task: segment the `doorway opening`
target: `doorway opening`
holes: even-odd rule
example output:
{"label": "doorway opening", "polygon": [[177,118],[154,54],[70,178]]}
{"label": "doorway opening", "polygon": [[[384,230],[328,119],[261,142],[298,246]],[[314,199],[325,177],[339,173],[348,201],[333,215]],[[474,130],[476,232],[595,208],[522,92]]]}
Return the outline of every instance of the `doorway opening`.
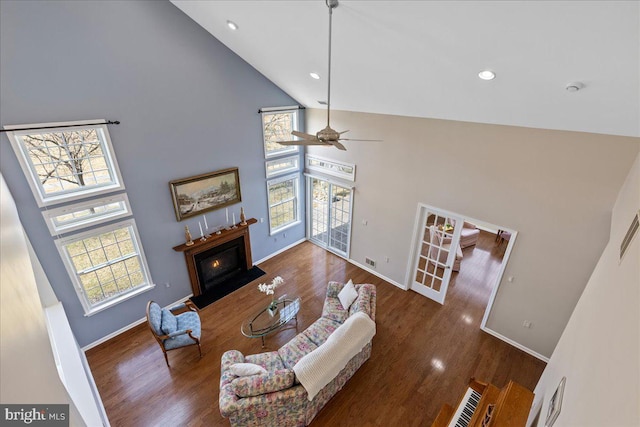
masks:
{"label": "doorway opening", "polygon": [[475,308],[469,312],[461,314],[464,321],[472,324],[481,316],[480,328],[484,330],[517,235],[517,231],[424,204],[419,203],[413,232],[412,255],[409,263],[405,282],[408,288],[441,304],[445,303],[446,298],[463,299]]}

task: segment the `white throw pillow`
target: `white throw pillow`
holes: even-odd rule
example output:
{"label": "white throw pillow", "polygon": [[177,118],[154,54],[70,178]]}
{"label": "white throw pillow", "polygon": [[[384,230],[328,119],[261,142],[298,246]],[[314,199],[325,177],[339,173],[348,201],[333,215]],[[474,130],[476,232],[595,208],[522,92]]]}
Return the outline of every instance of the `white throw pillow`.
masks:
{"label": "white throw pillow", "polygon": [[341,304],[345,310],[348,310],[351,305],[357,298],[358,294],[351,280],[350,279],[343,288],[338,295]]}
{"label": "white throw pillow", "polygon": [[233,374],[240,377],[267,373],[266,369],[259,365],[251,363],[235,363],[230,366],[229,369]]}

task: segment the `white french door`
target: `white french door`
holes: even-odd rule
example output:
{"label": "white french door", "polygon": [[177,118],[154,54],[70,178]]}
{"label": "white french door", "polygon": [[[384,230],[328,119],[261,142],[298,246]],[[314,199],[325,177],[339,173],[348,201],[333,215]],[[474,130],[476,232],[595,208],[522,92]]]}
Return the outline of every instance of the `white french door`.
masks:
{"label": "white french door", "polygon": [[352,188],[334,183],[318,177],[307,176],[308,189],[307,193],[309,204],[308,208],[309,216],[308,236],[311,241],[329,250],[345,257],[349,257],[353,193]]}
{"label": "white french door", "polygon": [[459,247],[460,236],[463,223],[463,218],[445,211],[419,203],[414,230],[413,249],[413,262],[409,265],[408,278],[409,288],[443,305],[453,269],[458,269],[461,258],[461,251]]}

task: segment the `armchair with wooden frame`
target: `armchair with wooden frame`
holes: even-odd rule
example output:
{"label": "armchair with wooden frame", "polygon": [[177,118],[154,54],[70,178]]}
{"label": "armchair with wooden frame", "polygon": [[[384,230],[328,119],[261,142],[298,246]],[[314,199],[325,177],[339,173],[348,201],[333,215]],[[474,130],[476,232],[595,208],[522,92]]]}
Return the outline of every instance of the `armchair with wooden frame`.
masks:
{"label": "armchair with wooden frame", "polygon": [[[147,320],[150,330],[164,353],[165,360],[169,368],[167,352],[171,350],[197,344],[200,356],[202,357],[200,342],[201,330],[201,324],[197,307],[189,300],[184,303],[168,308],[162,309],[158,304],[153,301],[149,301],[147,305]],[[178,314],[174,314],[174,312],[184,311]]]}

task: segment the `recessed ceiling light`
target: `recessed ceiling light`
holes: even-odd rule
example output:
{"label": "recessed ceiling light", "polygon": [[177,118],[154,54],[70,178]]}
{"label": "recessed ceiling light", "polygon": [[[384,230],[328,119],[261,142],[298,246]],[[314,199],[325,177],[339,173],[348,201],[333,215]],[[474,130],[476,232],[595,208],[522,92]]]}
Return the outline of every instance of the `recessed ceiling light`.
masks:
{"label": "recessed ceiling light", "polygon": [[228,20],[227,21],[227,26],[232,30],[236,30],[238,29],[238,25],[232,21]]}
{"label": "recessed ceiling light", "polygon": [[565,88],[567,91],[572,92],[576,92],[584,88],[584,84],[581,82],[571,82],[573,83],[569,83]]}
{"label": "recessed ceiling light", "polygon": [[495,73],[489,70],[484,70],[477,74],[480,79],[487,80],[492,80],[496,77]]}
{"label": "recessed ceiling light", "polygon": [[311,72],[310,75],[312,78],[317,80],[320,79],[320,75],[314,72]]}

